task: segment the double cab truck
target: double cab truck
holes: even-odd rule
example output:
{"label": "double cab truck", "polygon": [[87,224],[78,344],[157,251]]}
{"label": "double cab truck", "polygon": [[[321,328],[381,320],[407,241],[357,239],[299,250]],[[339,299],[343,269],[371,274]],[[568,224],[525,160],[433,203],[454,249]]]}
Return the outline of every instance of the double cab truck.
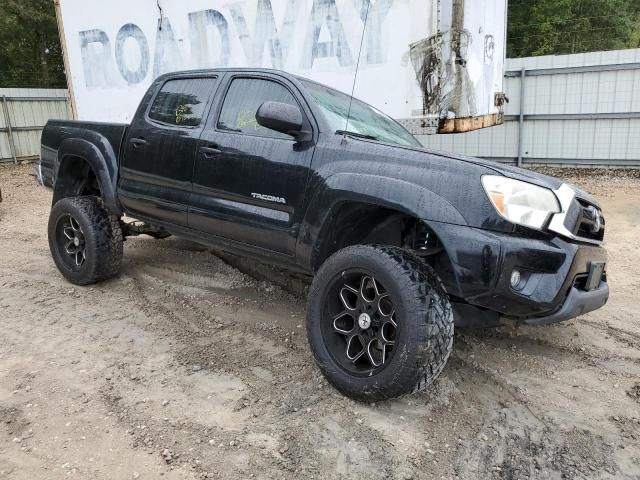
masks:
{"label": "double cab truck", "polygon": [[[332,385],[348,396],[361,401],[378,401],[428,387],[442,372],[453,347],[454,327],[493,326],[505,321],[538,325],[564,321],[602,307],[608,299],[603,215],[596,198],[557,179],[502,164],[425,149],[405,128],[373,107],[327,86],[279,71],[256,69],[217,69],[166,74],[156,79],[144,96],[130,125],[50,120],[43,131],[39,178],[54,190],[48,229],[49,246],[55,263],[64,277],[76,285],[86,285],[116,276],[122,264],[124,238],[143,233],[160,238],[173,234],[224,251],[275,265],[311,279],[307,310],[307,334],[317,364]],[[124,214],[138,223],[123,222]]]}

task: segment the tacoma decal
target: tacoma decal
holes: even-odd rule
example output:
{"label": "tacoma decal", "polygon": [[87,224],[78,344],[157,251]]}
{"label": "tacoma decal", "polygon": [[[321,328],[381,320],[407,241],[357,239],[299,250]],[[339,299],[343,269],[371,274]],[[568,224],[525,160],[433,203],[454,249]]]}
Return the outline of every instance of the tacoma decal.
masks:
{"label": "tacoma decal", "polygon": [[253,198],[272,202],[276,203],[285,204],[287,203],[285,199],[281,197],[277,197],[275,196],[256,193],[251,194]]}

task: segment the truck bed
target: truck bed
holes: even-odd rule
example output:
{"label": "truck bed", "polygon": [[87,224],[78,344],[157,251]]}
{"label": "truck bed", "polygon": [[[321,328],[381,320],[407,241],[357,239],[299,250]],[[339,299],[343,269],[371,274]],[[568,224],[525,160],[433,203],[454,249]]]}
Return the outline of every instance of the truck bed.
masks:
{"label": "truck bed", "polygon": [[[86,140],[87,148],[99,148],[104,154],[110,156],[111,160],[119,158],[122,143],[128,128],[128,124],[91,122],[62,120],[50,120],[46,125],[42,133],[40,170],[39,174],[41,183],[49,188],[54,186],[59,163],[65,155],[65,142],[72,141],[76,143]],[[109,172],[110,176],[115,175],[115,171]]]}

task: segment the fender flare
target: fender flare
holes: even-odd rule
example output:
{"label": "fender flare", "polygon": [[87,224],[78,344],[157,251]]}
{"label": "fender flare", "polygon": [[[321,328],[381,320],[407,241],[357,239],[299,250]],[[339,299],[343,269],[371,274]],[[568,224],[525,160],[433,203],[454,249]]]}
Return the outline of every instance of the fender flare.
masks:
{"label": "fender flare", "polygon": [[[62,141],[58,150],[58,159],[54,177],[54,185],[58,185],[61,171],[67,159],[71,157],[81,158],[91,167],[97,178],[101,190],[103,202],[110,213],[117,215],[122,214],[122,208],[117,197],[117,169],[118,165],[116,153],[107,139],[97,133],[84,131],[83,138],[68,138]],[[54,186],[54,203],[60,198]]]}
{"label": "fender flare", "polygon": [[465,226],[469,224],[464,217],[450,202],[427,188],[407,181],[369,174],[337,173],[327,178],[319,187],[309,203],[298,244],[297,257],[305,264],[313,268],[315,257],[326,234],[330,218],[339,208],[342,203],[357,202],[394,210],[422,220],[461,225]]}

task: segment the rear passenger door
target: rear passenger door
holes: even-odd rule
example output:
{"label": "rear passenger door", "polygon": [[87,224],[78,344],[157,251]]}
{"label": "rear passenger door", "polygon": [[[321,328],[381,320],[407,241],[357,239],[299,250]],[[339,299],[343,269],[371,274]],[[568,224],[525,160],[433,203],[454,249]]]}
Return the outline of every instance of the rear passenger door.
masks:
{"label": "rear passenger door", "polygon": [[193,165],[198,142],[207,114],[209,103],[218,79],[214,76],[172,78],[161,82],[148,100],[146,109],[137,113],[127,135],[120,167],[119,196],[126,212],[133,216],[164,224],[186,226],[189,198],[192,188]]}
{"label": "rear passenger door", "polygon": [[[220,106],[213,111],[201,138],[194,168],[194,186],[189,221],[191,228],[283,254],[293,255],[298,231],[302,218],[306,187],[314,150],[313,132],[317,130],[309,109],[296,87],[284,77],[268,74],[238,74],[227,76]],[[265,101],[283,102],[299,107],[303,116],[303,130],[311,132],[307,140],[298,141],[288,135],[259,126],[254,115]]]}

